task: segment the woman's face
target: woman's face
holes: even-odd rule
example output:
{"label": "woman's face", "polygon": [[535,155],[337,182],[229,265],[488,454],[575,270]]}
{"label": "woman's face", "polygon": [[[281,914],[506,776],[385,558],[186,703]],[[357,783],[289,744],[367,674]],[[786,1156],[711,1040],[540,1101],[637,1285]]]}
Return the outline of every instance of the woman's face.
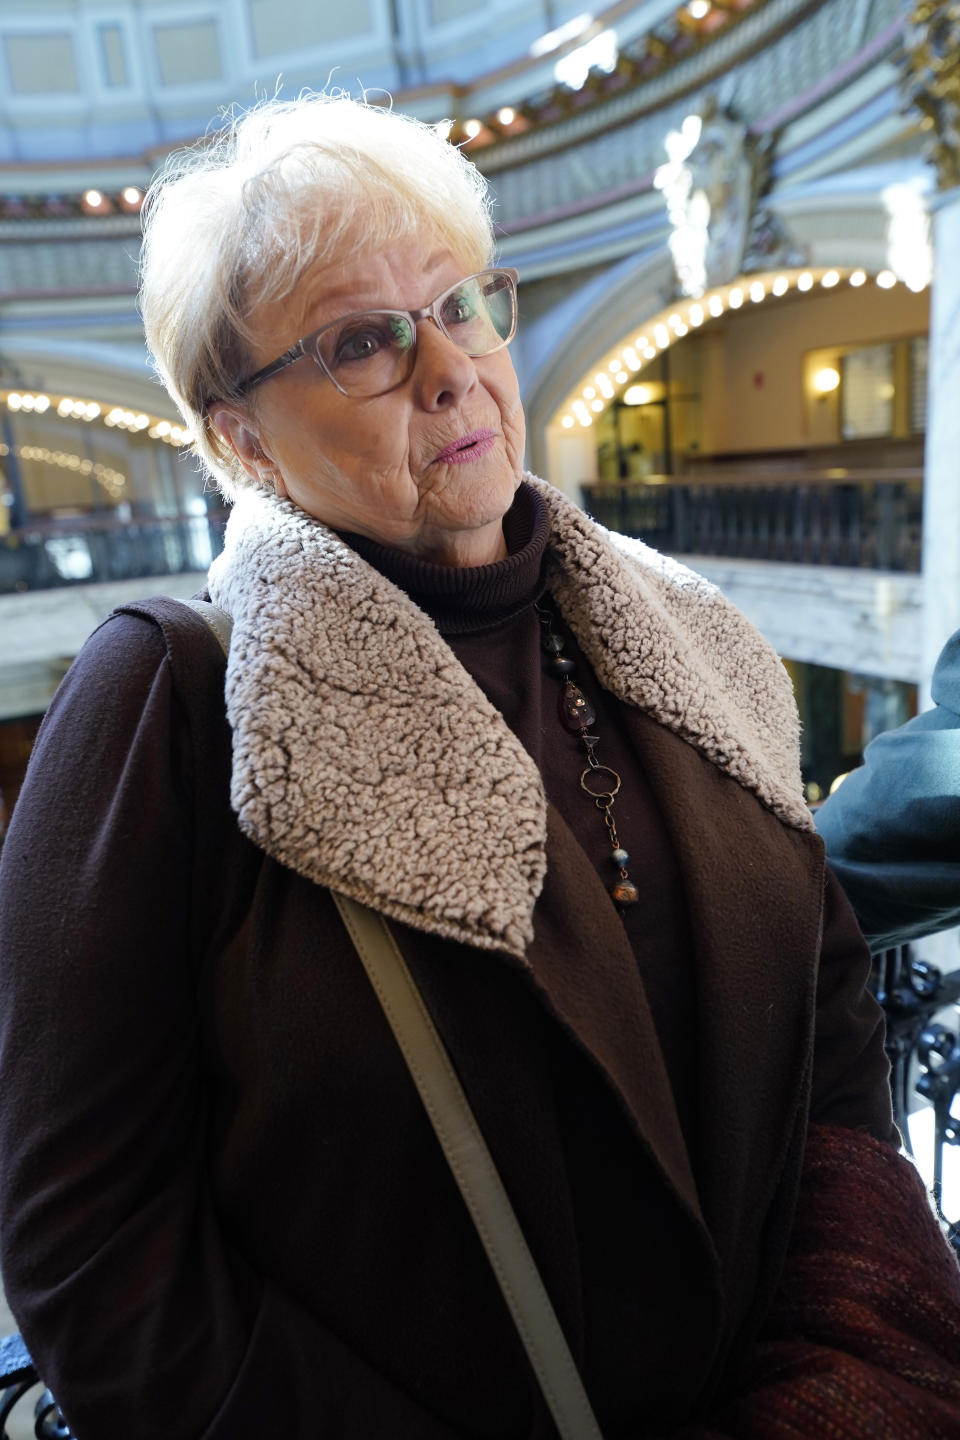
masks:
{"label": "woman's face", "polygon": [[[231,406],[219,407],[213,418],[250,474],[333,528],[357,533],[445,565],[487,564],[506,554],[501,523],[521,478],[525,427],[515,373],[507,349],[474,360],[462,352],[429,320],[418,322],[414,368],[409,378],[385,395],[361,398],[342,394],[311,359],[305,357],[257,387],[252,408],[244,415]],[[420,310],[469,272],[450,252],[405,239],[385,254],[357,256],[308,270],[296,292],[255,312],[251,371],[270,363],[301,336],[345,315],[375,308]]]}

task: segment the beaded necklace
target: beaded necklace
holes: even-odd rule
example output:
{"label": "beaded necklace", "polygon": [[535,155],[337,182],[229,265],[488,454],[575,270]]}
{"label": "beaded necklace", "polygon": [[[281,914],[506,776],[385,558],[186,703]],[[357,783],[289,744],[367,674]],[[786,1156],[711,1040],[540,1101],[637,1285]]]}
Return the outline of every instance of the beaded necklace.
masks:
{"label": "beaded necklace", "polygon": [[541,602],[536,602],[535,608],[541,628],[541,644],[549,659],[547,669],[562,683],[557,705],[559,718],[565,729],[579,739],[585,750],[587,763],[580,776],[580,788],[591,797],[602,817],[611,847],[611,859],[619,872],[619,878],[607,887],[615,903],[622,910],[638,902],[639,893],[626,868],[630,858],[628,852],[620,845],[613,814],[614,802],[622,783],[619,773],[600,762],[597,753],[600,737],[588,731],[596,722],[596,712],[580,688],[569,678],[575,669],[575,662],[563,654],[565,640],[554,627],[556,623],[553,612]]}

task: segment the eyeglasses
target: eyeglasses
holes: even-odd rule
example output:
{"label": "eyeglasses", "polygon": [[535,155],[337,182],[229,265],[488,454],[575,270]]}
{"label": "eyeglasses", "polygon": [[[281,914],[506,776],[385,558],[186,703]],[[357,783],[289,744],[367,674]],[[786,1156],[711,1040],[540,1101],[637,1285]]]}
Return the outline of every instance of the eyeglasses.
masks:
{"label": "eyeglasses", "polygon": [[369,398],[385,393],[402,384],[414,370],[418,321],[429,319],[465,354],[476,359],[493,353],[508,345],[515,333],[517,320],[517,272],[512,269],[491,269],[469,276],[447,289],[425,308],[413,311],[375,310],[347,315],[299,340],[279,358],[238,383],[234,392],[242,395],[304,357],[312,359],[344,395]]}

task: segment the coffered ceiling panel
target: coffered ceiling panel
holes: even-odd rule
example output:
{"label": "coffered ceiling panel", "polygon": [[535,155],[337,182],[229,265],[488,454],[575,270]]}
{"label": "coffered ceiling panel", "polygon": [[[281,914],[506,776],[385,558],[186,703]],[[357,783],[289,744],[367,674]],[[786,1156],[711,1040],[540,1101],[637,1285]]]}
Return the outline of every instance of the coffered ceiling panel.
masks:
{"label": "coffered ceiling panel", "polygon": [[79,83],[73,36],[66,33],[48,32],[44,33],[7,34],[4,38],[4,48],[12,93],[19,95],[60,94],[79,91]]}
{"label": "coffered ceiling panel", "polygon": [[206,20],[186,24],[154,26],[153,37],[159,74],[163,84],[172,86],[216,81],[223,76],[217,26],[214,21]]}
{"label": "coffered ceiling panel", "polygon": [[261,59],[310,47],[328,47],[346,39],[361,37],[373,28],[370,0],[351,0],[350,4],[298,5],[277,6],[276,0],[248,0],[248,6],[254,53]]}

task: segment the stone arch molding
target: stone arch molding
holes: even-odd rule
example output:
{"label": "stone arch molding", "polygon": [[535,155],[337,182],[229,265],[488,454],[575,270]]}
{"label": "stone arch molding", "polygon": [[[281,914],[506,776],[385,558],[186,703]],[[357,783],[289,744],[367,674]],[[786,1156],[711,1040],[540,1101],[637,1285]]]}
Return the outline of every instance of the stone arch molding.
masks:
{"label": "stone arch molding", "polygon": [[16,389],[74,397],[97,402],[102,406],[116,405],[175,421],[179,419],[176,409],[151,370],[142,338],[113,343],[18,335],[0,335],[0,390]]}
{"label": "stone arch molding", "polygon": [[[659,246],[629,258],[573,290],[567,300],[536,322],[549,346],[540,344],[538,350],[549,357],[530,377],[524,393],[531,468],[544,472],[547,467],[547,429],[571,394],[580,388],[613,350],[628,343],[630,337],[675,301],[681,304],[666,236]],[[846,177],[830,177],[823,185],[798,187],[795,193],[765,198],[764,203],[778,234],[786,239],[793,270],[800,261],[816,272],[832,266],[844,271],[863,267],[872,276],[888,266],[889,210],[882,196],[888,184],[905,183],[902,168],[881,166]],[[748,257],[749,270],[727,282],[748,287],[758,272],[770,272],[788,261],[759,255]],[[920,192],[933,188],[932,176],[921,168],[911,177]]]}

